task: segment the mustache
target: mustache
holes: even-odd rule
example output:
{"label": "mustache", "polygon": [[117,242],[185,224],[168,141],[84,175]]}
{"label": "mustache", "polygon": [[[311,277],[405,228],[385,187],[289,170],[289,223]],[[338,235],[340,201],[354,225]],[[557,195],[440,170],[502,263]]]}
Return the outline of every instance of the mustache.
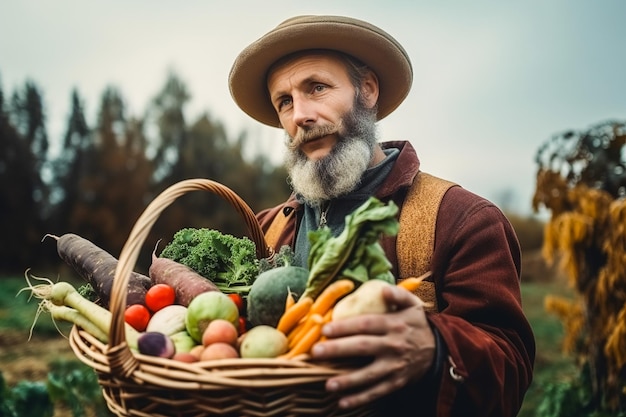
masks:
{"label": "mustache", "polygon": [[343,125],[343,121],[338,122],[340,123],[335,124],[317,125],[309,128],[299,129],[295,136],[287,136],[287,148],[292,151],[296,150],[300,146],[305,143],[328,135],[341,133]]}

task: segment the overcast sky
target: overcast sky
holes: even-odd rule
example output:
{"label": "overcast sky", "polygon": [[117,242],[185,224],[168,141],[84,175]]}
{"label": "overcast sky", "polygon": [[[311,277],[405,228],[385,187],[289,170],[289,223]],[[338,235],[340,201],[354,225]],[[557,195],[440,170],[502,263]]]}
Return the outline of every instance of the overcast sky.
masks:
{"label": "overcast sky", "polygon": [[301,14],[341,14],[361,18],[382,27],[402,43],[413,61],[414,83],[409,97],[394,113],[380,122],[381,140],[409,139],[419,152],[423,170],[449,179],[500,204],[505,193],[513,193],[516,212],[529,214],[535,182],[534,155],[540,145],[554,135],[568,129],[581,130],[610,119],[626,120],[626,0],[528,0],[516,2],[473,0],[327,1],[301,2],[293,1],[127,0],[89,1],[79,0],[24,0],[3,2],[0,8],[0,84],[7,95],[32,79],[44,94],[50,139],[58,142],[66,125],[72,88],[77,88],[85,103],[88,123],[93,125],[102,92],[109,84],[117,87],[124,97],[129,115],[142,116],[148,103],[164,84],[169,70],[174,70],[186,83],[192,95],[186,116],[190,122],[204,112],[223,122],[233,136],[246,129],[261,144],[283,141],[280,130],[261,127],[235,106],[228,92],[227,77],[233,61],[242,48],[287,18]]}

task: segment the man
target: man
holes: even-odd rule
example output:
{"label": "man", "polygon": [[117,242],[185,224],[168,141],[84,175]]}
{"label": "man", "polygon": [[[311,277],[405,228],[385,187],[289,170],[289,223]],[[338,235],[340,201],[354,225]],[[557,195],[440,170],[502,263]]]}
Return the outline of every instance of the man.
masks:
{"label": "man", "polygon": [[[330,323],[323,328],[327,339],[313,347],[312,356],[323,359],[356,356],[375,358],[361,369],[328,379],[326,388],[341,394],[340,407],[351,408],[380,399],[389,415],[464,416],[516,416],[531,380],[535,349],[533,334],[523,313],[520,294],[520,248],[513,229],[500,210],[490,202],[458,186],[447,188],[438,208],[430,268],[438,311],[426,311],[421,299],[396,287],[384,293],[386,302],[395,309],[394,313],[358,317]],[[285,21],[242,51],[230,71],[230,91],[237,104],[256,121],[285,130],[287,146],[286,164],[294,194],[287,202],[257,215],[265,231],[278,216],[285,219],[277,243],[293,245],[300,265],[306,265],[309,246],[307,232],[327,225],[336,236],[343,228],[345,216],[371,196],[402,206],[414,180],[422,181],[417,154],[408,142],[377,142],[376,122],[391,113],[409,93],[413,74],[409,57],[397,41],[381,29],[361,20],[336,16],[300,16]],[[402,263],[393,236],[381,242],[393,267],[394,275],[401,280]],[[400,223],[400,230],[411,225]],[[421,242],[413,240],[416,249]]]}

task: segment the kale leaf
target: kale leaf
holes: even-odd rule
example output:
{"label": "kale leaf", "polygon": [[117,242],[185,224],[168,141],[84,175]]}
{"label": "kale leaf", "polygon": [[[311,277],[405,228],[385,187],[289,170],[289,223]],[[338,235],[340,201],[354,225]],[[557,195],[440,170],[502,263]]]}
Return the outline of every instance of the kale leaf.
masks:
{"label": "kale leaf", "polygon": [[251,285],[259,274],[259,261],[256,254],[256,245],[252,240],[246,237],[236,237],[232,235],[223,233],[215,229],[201,228],[184,228],[175,233],[171,242],[166,245],[159,256],[174,260],[191,268],[201,275],[210,280],[221,290],[231,291],[235,288],[247,287]]}

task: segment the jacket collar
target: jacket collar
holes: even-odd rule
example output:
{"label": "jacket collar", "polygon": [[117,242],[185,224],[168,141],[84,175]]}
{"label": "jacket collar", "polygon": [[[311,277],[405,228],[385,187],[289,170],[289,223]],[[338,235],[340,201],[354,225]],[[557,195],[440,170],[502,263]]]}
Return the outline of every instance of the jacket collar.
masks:
{"label": "jacket collar", "polygon": [[394,193],[401,189],[410,187],[419,171],[420,166],[420,162],[415,150],[409,141],[388,141],[380,144],[383,149],[396,148],[401,150],[391,171],[379,190],[377,191],[376,196],[383,199],[390,196]]}

